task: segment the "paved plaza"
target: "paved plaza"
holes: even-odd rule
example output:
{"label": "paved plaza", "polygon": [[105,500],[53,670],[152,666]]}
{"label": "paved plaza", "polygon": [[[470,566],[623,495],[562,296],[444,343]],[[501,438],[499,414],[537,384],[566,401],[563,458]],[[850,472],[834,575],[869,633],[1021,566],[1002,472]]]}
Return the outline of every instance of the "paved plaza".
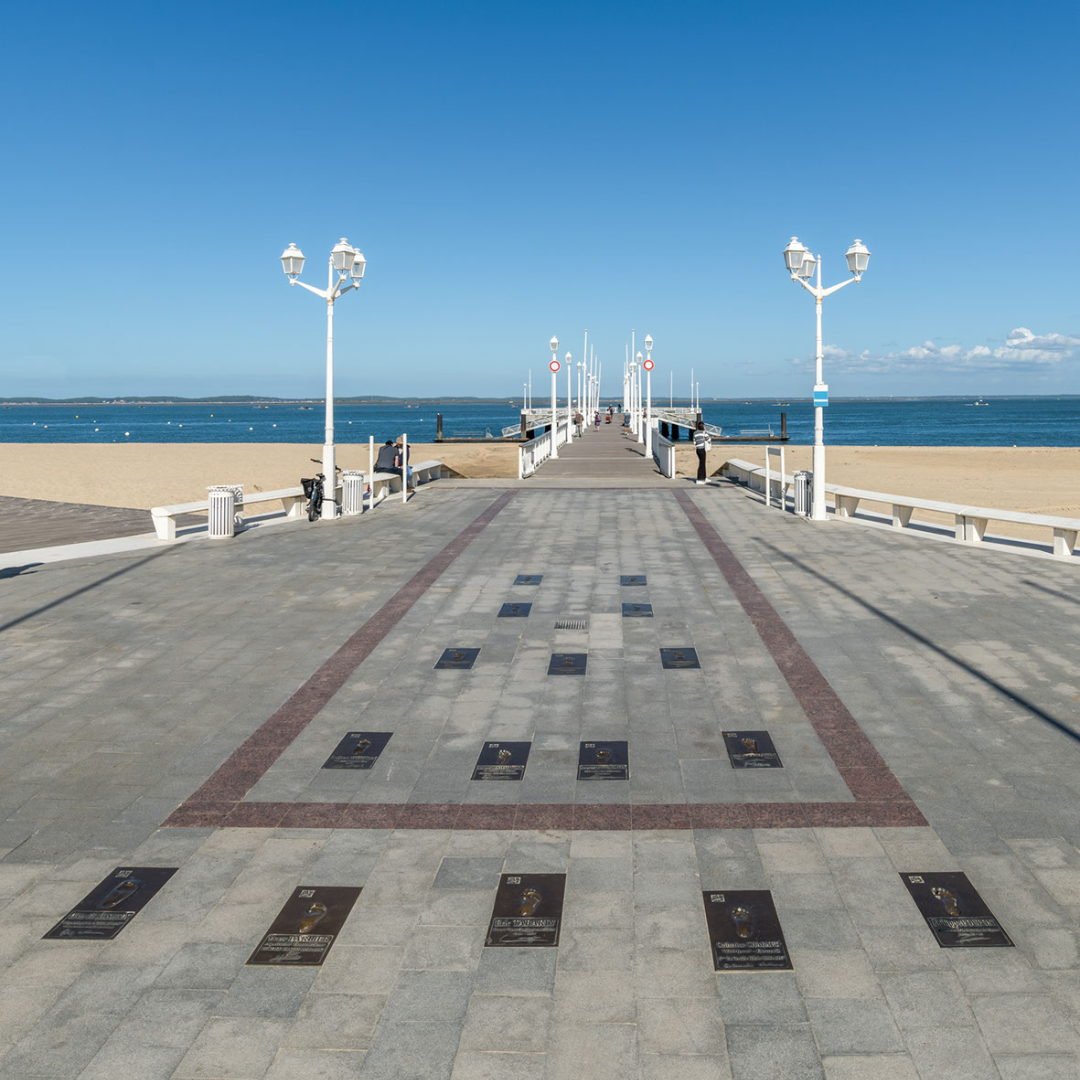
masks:
{"label": "paved plaza", "polygon": [[[782,514],[736,484],[663,481],[638,457],[639,484],[568,464],[523,482],[439,481],[354,519],[264,527],[221,542],[202,540],[34,566],[0,579],[0,1079],[315,1080],[1072,1080],[1080,1075],[1080,641],[1080,576],[1073,565]],[[319,921],[318,889],[361,889],[318,967],[247,963],[296,889],[315,891],[303,917]],[[942,948],[908,887],[913,877],[963,871],[1014,946]],[[113,940],[42,938],[119,867],[141,871],[176,869]],[[758,898],[731,911],[733,941],[774,903],[791,970],[719,970],[705,908],[732,893]],[[520,892],[513,903],[556,913],[557,945],[490,945],[495,897],[536,875],[565,875],[562,911]],[[748,733],[767,733],[782,767],[735,768],[729,752]],[[578,770],[590,749],[626,746],[626,779],[592,780]],[[615,426],[582,439],[569,456],[636,454]],[[479,756],[492,742],[499,767],[525,764],[519,780],[472,780]],[[369,768],[323,767],[364,749],[350,733],[366,738]],[[559,671],[552,656],[584,657],[584,673]],[[940,916],[969,899],[944,891]],[[682,666],[662,667],[662,650],[675,650]]]}

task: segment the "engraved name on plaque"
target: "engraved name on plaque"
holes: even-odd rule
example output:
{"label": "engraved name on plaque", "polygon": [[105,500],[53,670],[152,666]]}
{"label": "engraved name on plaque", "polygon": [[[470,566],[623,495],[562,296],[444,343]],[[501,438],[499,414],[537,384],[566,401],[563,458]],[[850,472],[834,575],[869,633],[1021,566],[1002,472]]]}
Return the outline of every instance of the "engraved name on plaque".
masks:
{"label": "engraved name on plaque", "polygon": [[620,586],[645,586],[647,583],[647,576],[644,574],[637,574],[633,575],[620,575]]}
{"label": "engraved name on plaque", "polygon": [[348,733],[321,768],[328,769],[351,769],[368,770],[372,768],[391,737],[391,732],[361,732],[357,731]]}
{"label": "engraved name on plaque", "polygon": [[963,872],[926,872],[921,874],[904,873],[900,875],[940,947],[945,948],[978,947],[1014,947],[1011,939]]}
{"label": "engraved name on plaque", "polygon": [[248,965],[290,966],[321,966],[361,892],[360,887],[322,887],[300,886],[292,894],[247,962]]}
{"label": "engraved name on plaque", "polygon": [[539,585],[542,581],[544,575],[526,574],[518,574],[512,584],[523,586],[534,586]]}
{"label": "engraved name on plaque", "polygon": [[653,618],[652,604],[636,603],[622,603],[622,618]]}
{"label": "engraved name on plaque", "polygon": [[122,930],[176,872],[178,868],[144,867],[125,868],[118,867],[44,935],[42,939],[110,940],[116,937]]}
{"label": "engraved name on plaque", "polygon": [[501,607],[498,613],[498,617],[503,618],[525,618],[529,616],[531,609],[531,603],[504,603]]}
{"label": "engraved name on plaque", "polygon": [[624,741],[580,742],[577,779],[582,781],[593,780],[628,780],[630,776],[628,757],[628,743]]}
{"label": "engraved name on plaque", "polygon": [[704,891],[702,892],[715,971],[753,970],[792,970],[792,965],[771,894],[768,890]]}
{"label": "engraved name on plaque", "polygon": [[522,742],[488,741],[484,746],[479,756],[471,779],[479,781],[518,781],[523,779],[531,746],[531,742]]}
{"label": "engraved name on plaque", "polygon": [[767,731],[723,731],[723,736],[727,753],[732,767],[740,769],[765,768],[783,768],[782,762]]}
{"label": "engraved name on plaque", "polygon": [[559,941],[565,884],[565,874],[533,874],[509,875],[503,874],[500,878],[485,944],[489,947],[555,947]]}

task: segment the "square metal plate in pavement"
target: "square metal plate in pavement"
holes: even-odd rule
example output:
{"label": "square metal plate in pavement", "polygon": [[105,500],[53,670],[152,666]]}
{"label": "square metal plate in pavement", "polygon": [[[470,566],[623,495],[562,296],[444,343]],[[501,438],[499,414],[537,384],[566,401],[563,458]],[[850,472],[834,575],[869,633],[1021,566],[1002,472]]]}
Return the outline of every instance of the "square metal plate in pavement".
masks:
{"label": "square metal plate in pavement", "polygon": [[523,779],[531,747],[531,742],[520,742],[488,741],[484,746],[477,760],[471,779],[475,781],[519,781]]}
{"label": "square metal plate in pavement", "polygon": [[471,669],[479,654],[480,648],[448,648],[444,652],[435,666],[435,670],[444,669]]}
{"label": "square metal plate in pavement", "polygon": [[503,618],[513,618],[517,617],[524,618],[529,616],[531,608],[531,603],[504,603],[501,607],[498,613],[498,617]]}
{"label": "square metal plate in pavement", "polygon": [[296,888],[247,962],[251,965],[290,966],[321,966],[361,892],[361,887],[301,886]]}
{"label": "square metal plate in pavement", "polygon": [[586,671],[587,659],[587,653],[553,653],[549,662],[548,675],[584,675]]}
{"label": "square metal plate in pavement", "polygon": [[695,648],[661,648],[660,651],[663,669],[683,668],[701,668]]}
{"label": "square metal plate in pavement", "polygon": [[652,604],[644,604],[622,603],[622,618],[653,618]]}
{"label": "square metal plate in pavement", "polygon": [[544,575],[526,574],[518,574],[513,583],[515,585],[532,586],[539,585],[542,581]]}
{"label": "square metal plate in pavement", "polygon": [[566,876],[562,874],[532,874],[510,875],[503,874],[500,879],[485,945],[491,947],[553,947],[558,945],[561,923]]}
{"label": "square metal plate in pavement", "polygon": [[971,947],[1013,947],[1013,942],[963,872],[925,872],[920,874],[904,873],[900,875],[941,948]]}
{"label": "square metal plate in pavement", "polygon": [[647,584],[647,579],[645,574],[638,575],[620,575],[620,586],[643,586]]}
{"label": "square metal plate in pavement", "polygon": [[580,742],[577,777],[578,781],[595,780],[628,780],[630,776],[628,757],[628,743],[623,741]]}
{"label": "square metal plate in pavement", "polygon": [[372,768],[391,737],[391,732],[365,732],[355,731],[347,734],[338,745],[331,756],[323,765],[322,769],[351,769],[368,770]]}
{"label": "square metal plate in pavement", "polygon": [[82,939],[109,940],[114,939],[176,872],[176,868],[119,867],[87,895],[82,901],[45,934],[43,939]]}
{"label": "square metal plate in pavement", "polygon": [[718,971],[739,970],[792,970],[792,965],[771,893],[767,890],[738,890],[734,891],[704,891],[703,895],[714,968]]}
{"label": "square metal plate in pavement", "polygon": [[762,768],[782,768],[783,766],[768,731],[723,731],[723,736],[727,753],[732,767],[739,769]]}

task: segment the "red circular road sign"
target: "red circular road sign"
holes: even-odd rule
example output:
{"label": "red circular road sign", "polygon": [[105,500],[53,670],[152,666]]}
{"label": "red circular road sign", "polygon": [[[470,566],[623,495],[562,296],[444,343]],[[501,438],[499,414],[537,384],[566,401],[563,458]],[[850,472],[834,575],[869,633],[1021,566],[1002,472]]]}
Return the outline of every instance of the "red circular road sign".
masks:
{"label": "red circular road sign", "polygon": [[643,362],[643,366],[646,371],[650,371],[654,368],[654,363],[651,359],[647,359]]}
{"label": "red circular road sign", "polygon": [[552,372],[558,372],[560,369],[560,362],[554,358],[550,363],[549,366]]}

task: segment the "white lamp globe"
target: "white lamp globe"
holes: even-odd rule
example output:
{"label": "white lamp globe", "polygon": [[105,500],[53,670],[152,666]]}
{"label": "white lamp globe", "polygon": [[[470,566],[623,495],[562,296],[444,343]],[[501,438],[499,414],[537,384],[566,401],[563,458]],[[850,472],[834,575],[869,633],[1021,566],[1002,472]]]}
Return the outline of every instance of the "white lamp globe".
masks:
{"label": "white lamp globe", "polygon": [[557,337],[553,336],[549,342],[551,350],[553,354],[557,352],[559,345]]}
{"label": "white lamp globe", "polygon": [[299,250],[295,244],[291,243],[281,256],[282,265],[285,273],[293,280],[301,273],[304,265],[305,257],[300,249]]}
{"label": "white lamp globe", "polygon": [[870,253],[860,240],[856,239],[845,254],[850,272],[855,275],[857,282],[866,270]]}
{"label": "white lamp globe", "polygon": [[807,249],[798,241],[797,237],[792,237],[783,252],[786,267],[790,273],[795,274],[799,271],[802,265]]}
{"label": "white lamp globe", "polygon": [[335,270],[340,273],[346,273],[351,270],[356,253],[344,236],[332,250],[331,255],[332,263]]}

